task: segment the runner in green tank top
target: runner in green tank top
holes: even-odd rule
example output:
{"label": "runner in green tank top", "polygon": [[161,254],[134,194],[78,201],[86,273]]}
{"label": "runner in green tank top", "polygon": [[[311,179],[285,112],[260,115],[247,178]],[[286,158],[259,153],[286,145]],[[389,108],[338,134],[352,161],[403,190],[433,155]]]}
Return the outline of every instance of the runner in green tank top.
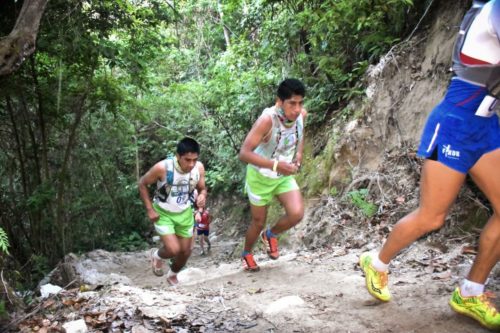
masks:
{"label": "runner in green tank top", "polygon": [[[248,163],[245,187],[250,201],[252,220],[246,234],[244,249],[242,255],[244,269],[248,271],[258,271],[259,267],[256,263],[251,252],[254,244],[260,236],[266,245],[268,255],[273,259],[277,259],[279,255],[278,248],[278,235],[294,226],[302,220],[304,212],[303,199],[293,175],[298,172],[302,159],[304,121],[307,113],[303,106],[305,91],[304,85],[298,79],[286,79],[278,86],[276,102],[274,106],[264,110],[247,135],[241,148],[239,156],[241,161]],[[285,209],[285,213],[272,228],[263,231],[266,222],[267,210],[272,198],[276,197]]]}

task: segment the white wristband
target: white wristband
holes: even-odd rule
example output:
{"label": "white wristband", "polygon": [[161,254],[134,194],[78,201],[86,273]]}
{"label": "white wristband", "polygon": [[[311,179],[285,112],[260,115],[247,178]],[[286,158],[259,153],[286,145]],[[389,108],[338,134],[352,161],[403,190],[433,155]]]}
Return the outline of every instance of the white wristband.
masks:
{"label": "white wristband", "polygon": [[277,160],[278,159],[274,160],[274,162],[272,170],[273,172],[277,172],[277,169],[279,161]]}

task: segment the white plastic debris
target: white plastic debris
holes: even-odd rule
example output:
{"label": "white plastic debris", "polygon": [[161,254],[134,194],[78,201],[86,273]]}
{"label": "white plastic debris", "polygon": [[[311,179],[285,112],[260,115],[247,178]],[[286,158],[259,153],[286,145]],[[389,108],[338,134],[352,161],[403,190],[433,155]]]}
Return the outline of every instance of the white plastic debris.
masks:
{"label": "white plastic debris", "polygon": [[54,295],[58,293],[62,290],[62,288],[56,285],[48,284],[46,284],[40,287],[41,298],[46,298],[50,296],[51,294],[55,294]]}
{"label": "white plastic debris", "polygon": [[79,320],[69,322],[62,325],[66,332],[67,333],[87,333],[88,329],[83,319],[79,319]]}

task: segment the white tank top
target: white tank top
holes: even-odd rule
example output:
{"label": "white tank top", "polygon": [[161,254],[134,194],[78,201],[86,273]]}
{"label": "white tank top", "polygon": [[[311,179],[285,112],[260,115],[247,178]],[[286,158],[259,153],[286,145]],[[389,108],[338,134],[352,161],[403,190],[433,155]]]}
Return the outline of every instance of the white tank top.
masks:
{"label": "white tank top", "polygon": [[490,64],[496,64],[500,63],[500,51],[499,41],[491,21],[492,17],[491,13],[493,5],[493,0],[484,5],[481,11],[477,16],[467,32],[467,35],[463,45],[461,51],[466,56],[486,62]]}
{"label": "white tank top", "polygon": [[[262,115],[269,115],[272,119],[271,136],[267,142],[260,143],[254,150],[255,153],[269,159],[275,159],[289,163],[291,163],[295,157],[299,144],[303,139],[303,117],[301,113],[292,126],[287,127],[279,120],[278,111],[275,106],[264,109]],[[270,169],[258,167],[250,164],[250,166],[258,170],[263,175],[270,178],[280,178],[282,175]]]}
{"label": "white tank top", "polygon": [[[173,163],[174,163],[173,170],[174,173],[172,185],[168,196],[165,201],[161,201],[155,198],[155,203],[161,208],[170,212],[180,213],[189,208],[191,204],[189,199],[190,181],[195,184],[197,184],[200,178],[199,168],[198,170],[199,163],[198,161],[190,173],[183,173],[179,166],[176,158],[175,158],[165,160],[167,170],[172,170],[172,165],[167,165]],[[167,181],[166,176],[164,180],[157,181],[157,187],[158,189],[165,185]]]}

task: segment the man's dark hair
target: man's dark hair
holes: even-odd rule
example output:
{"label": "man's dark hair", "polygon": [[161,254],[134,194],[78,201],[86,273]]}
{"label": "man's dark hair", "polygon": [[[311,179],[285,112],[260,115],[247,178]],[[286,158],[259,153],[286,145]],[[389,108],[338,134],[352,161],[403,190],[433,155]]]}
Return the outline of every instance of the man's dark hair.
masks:
{"label": "man's dark hair", "polygon": [[184,138],[178,142],[176,151],[179,156],[182,156],[188,153],[195,153],[200,154],[200,147],[197,141],[191,138],[187,137]]}
{"label": "man's dark hair", "polygon": [[283,101],[292,97],[292,95],[299,95],[303,97],[305,97],[305,87],[302,82],[297,79],[292,78],[288,78],[283,81],[280,84],[277,90],[277,96]]}

